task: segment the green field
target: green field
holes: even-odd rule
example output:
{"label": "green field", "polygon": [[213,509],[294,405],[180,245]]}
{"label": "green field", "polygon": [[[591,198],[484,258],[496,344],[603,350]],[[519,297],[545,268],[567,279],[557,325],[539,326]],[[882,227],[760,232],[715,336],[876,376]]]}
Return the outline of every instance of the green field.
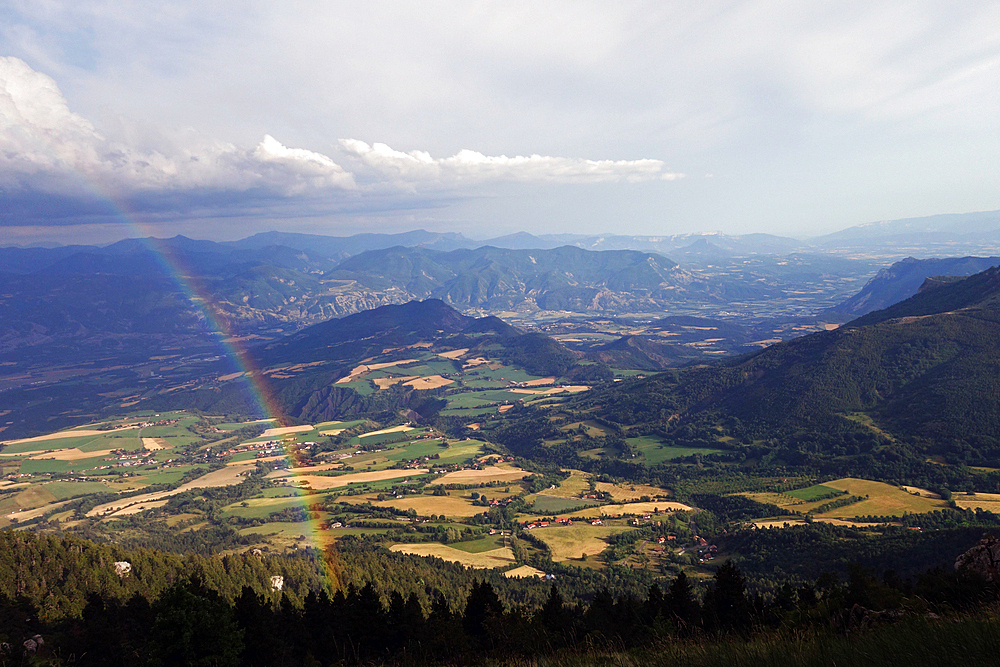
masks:
{"label": "green field", "polygon": [[475,540],[463,542],[453,542],[446,545],[456,549],[469,553],[480,553],[500,548],[504,546],[502,539],[499,535],[491,535]]}
{"label": "green field", "polygon": [[483,415],[497,413],[497,407],[482,407],[480,408],[448,408],[441,410],[439,414],[443,416],[462,417],[470,419]]}
{"label": "green field", "polygon": [[249,451],[247,452],[239,452],[231,456],[231,457],[227,460],[231,462],[244,461],[255,459],[258,453],[254,451]]}
{"label": "green field", "polygon": [[161,471],[143,471],[144,481],[148,484],[173,484],[179,482],[180,479],[191,470],[195,466],[183,466],[185,467],[172,468]]}
{"label": "green field", "polygon": [[842,493],[838,490],[821,484],[818,484],[807,488],[784,492],[787,495],[809,502],[835,494]]}
{"label": "green field", "polygon": [[315,429],[318,431],[344,430],[353,428],[365,423],[367,420],[354,420],[341,422],[336,421],[324,422],[314,425]]}
{"label": "green field", "polygon": [[496,370],[490,369],[484,365],[463,372],[462,379],[466,386],[477,389],[493,387],[503,387],[509,382],[524,382],[539,379],[540,376],[531,375],[524,371],[506,366]]}
{"label": "green field", "polygon": [[67,471],[81,472],[85,471],[90,472],[92,468],[109,463],[111,463],[104,460],[104,455],[92,458],[75,460],[66,462],[67,464]]}
{"label": "green field", "polygon": [[553,496],[543,495],[536,495],[532,507],[536,512],[551,513],[556,514],[574,509],[599,505],[599,501],[576,498],[561,498]]}
{"label": "green field", "polygon": [[[69,448],[78,447],[81,451],[90,452],[111,449],[120,449],[128,451],[133,451],[139,449],[141,445],[138,434],[138,430],[131,430],[127,431],[113,431],[106,435],[93,437],[88,442],[81,444],[68,445],[59,448]],[[65,441],[58,440],[53,442],[61,443]]]}
{"label": "green field", "polygon": [[301,496],[273,498],[254,498],[244,501],[248,505],[243,508],[242,503],[235,503],[224,508],[223,513],[228,516],[233,516],[245,518],[264,518],[275,512],[281,511],[290,507],[295,508],[304,508],[307,500]]}
{"label": "green field", "polygon": [[530,397],[530,394],[518,393],[502,389],[472,392],[466,392],[448,396],[447,408],[477,408],[492,403],[515,402]]}
{"label": "green field", "polygon": [[379,452],[379,456],[384,456],[388,461],[395,462],[403,460],[409,460],[437,454],[439,458],[428,461],[426,465],[443,465],[463,462],[481,454],[483,442],[477,440],[463,441],[452,443],[447,446],[442,446],[440,439],[413,441],[407,444],[401,444],[386,452]]}
{"label": "green field", "polygon": [[442,465],[456,463],[460,463],[482,454],[483,442],[476,440],[471,440],[462,442],[452,443],[447,450],[440,452],[440,458],[433,462]]}
{"label": "green field", "polygon": [[414,441],[394,447],[392,450],[384,453],[387,459],[393,461],[408,460],[435,454],[441,454],[447,451],[448,447],[442,446],[440,438],[432,440],[426,440]]}
{"label": "green field", "polygon": [[66,472],[68,469],[69,462],[65,461],[59,461],[46,459],[42,460],[37,460],[29,459],[23,461],[20,468],[20,473],[43,473]]}
{"label": "green field", "polygon": [[357,445],[361,444],[368,445],[390,443],[398,442],[409,439],[409,432],[399,431],[372,435],[367,435],[363,437],[354,437],[347,441],[348,444]]}
{"label": "green field", "polygon": [[427,481],[428,474],[417,474],[409,477],[405,483],[402,478],[383,480],[367,483],[360,485],[356,483],[352,484],[352,488],[359,488],[368,489],[375,491],[388,489],[396,486],[411,485],[419,486]]}
{"label": "green field", "polygon": [[96,440],[101,441],[104,436],[82,436],[78,437],[70,437],[41,441],[27,442],[3,446],[3,452],[12,454],[17,453],[58,450],[84,446]]}
{"label": "green field", "polygon": [[225,422],[217,424],[216,428],[226,431],[232,431],[259,423],[265,427],[269,427],[274,424],[269,423],[276,421],[276,418],[272,418],[265,421],[261,421],[255,420],[247,422]]}
{"label": "green field", "polygon": [[340,387],[352,389],[361,396],[365,397],[375,393],[377,387],[370,381],[366,379],[337,384],[336,387]]}
{"label": "green field", "polygon": [[310,539],[315,529],[313,525],[309,522],[270,522],[259,526],[245,528],[240,530],[240,534],[245,535],[256,534],[265,535],[276,533],[282,537],[294,539],[300,536]]}
{"label": "green field", "polygon": [[54,495],[57,500],[62,500],[77,496],[95,493],[105,493],[110,492],[109,488],[101,482],[68,482],[56,481],[44,485],[45,489]]}
{"label": "green field", "polygon": [[705,455],[722,453],[726,450],[719,449],[696,447],[683,447],[671,446],[664,443],[656,436],[641,436],[625,439],[636,451],[642,454],[645,463],[652,465],[698,454]]}

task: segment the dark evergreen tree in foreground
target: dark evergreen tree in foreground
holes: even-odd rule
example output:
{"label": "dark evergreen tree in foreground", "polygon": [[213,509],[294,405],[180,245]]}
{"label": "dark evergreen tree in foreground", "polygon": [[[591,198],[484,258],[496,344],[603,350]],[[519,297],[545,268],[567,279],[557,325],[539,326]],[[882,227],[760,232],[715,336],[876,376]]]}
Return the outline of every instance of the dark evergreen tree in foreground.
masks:
{"label": "dark evergreen tree in foreground", "polygon": [[[543,587],[547,595],[530,603],[515,603],[486,573],[455,580],[455,589],[418,592],[393,585],[403,578],[369,578],[362,584],[330,593],[314,578],[303,595],[294,592],[293,564],[284,563],[292,589],[280,591],[246,585],[235,595],[231,590],[252,572],[261,579],[283,562],[254,556],[228,562],[228,570],[195,556],[173,562],[157,552],[116,552],[113,557],[130,558],[152,589],[134,591],[127,578],[101,579],[111,562],[100,558],[102,547],[75,540],[14,535],[0,559],[14,595],[0,593],[0,664],[93,665],[245,665],[249,667],[349,664],[462,664],[506,662],[556,653],[619,650],[654,651],[665,642],[704,646],[722,645],[764,633],[856,633],[908,618],[926,620],[926,612],[950,616],[944,623],[967,622],[962,614],[972,612],[992,618],[989,605],[998,599],[998,587],[973,572],[936,569],[910,579],[854,567],[842,584],[836,575],[825,574],[813,582],[783,582],[760,595],[732,559],[720,565],[701,602],[687,575],[680,571],[665,589],[653,582],[643,597],[600,589],[586,602],[564,596],[562,583]],[[89,560],[64,556],[74,552],[91,554]],[[380,562],[375,553],[367,569],[371,573]],[[51,558],[63,559],[58,573]],[[459,581],[469,582],[465,597]]]}

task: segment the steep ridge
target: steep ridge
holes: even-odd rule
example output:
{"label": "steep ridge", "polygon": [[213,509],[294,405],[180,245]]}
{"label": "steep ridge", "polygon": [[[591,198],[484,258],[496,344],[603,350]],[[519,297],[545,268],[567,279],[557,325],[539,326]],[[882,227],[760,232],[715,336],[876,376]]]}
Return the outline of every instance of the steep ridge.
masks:
{"label": "steep ridge", "polygon": [[985,270],[1000,263],[1000,257],[974,257],[917,259],[910,257],[895,263],[890,267],[880,270],[859,293],[832,308],[828,311],[855,317],[886,308],[914,295],[927,278],[938,276],[968,276]]}
{"label": "steep ridge", "polygon": [[555,249],[513,250],[488,246],[475,249],[441,252],[419,248],[400,247],[362,253],[346,260],[324,276],[331,280],[354,281],[370,289],[382,290],[397,286],[412,298],[438,298],[459,308],[507,309],[632,310],[662,310],[665,305],[691,299],[725,302],[734,298],[759,299],[781,291],[761,285],[735,284],[732,280],[711,279],[695,275],[663,256],[630,250],[589,251],[572,246],[563,246]]}
{"label": "steep ridge", "polygon": [[1000,282],[1000,268],[994,268],[965,279],[928,290],[885,310],[870,314],[843,327],[775,345],[737,362],[625,383],[585,398],[606,418],[623,423],[658,423],[662,426],[711,422],[742,424],[736,431],[745,434],[767,430],[808,439],[819,434],[825,445],[835,447],[833,434],[845,433],[844,451],[858,432],[868,431],[878,442],[893,442],[966,461],[1000,460]]}
{"label": "steep ridge", "polygon": [[314,361],[347,360],[363,358],[367,350],[381,351],[384,347],[397,347],[438,338],[444,335],[461,333],[477,322],[476,318],[465,316],[438,299],[430,299],[423,301],[414,301],[399,305],[388,305],[311,326],[265,346],[254,353],[264,365],[280,362],[308,363]]}

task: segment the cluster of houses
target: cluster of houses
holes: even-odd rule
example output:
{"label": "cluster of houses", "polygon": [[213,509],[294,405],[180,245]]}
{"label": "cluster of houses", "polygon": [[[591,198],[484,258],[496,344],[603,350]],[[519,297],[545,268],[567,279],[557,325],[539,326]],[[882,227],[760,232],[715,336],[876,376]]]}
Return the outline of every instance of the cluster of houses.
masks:
{"label": "cluster of houses", "polygon": [[[558,518],[553,521],[543,521],[527,522],[521,525],[524,530],[531,530],[536,528],[547,527],[551,525],[566,526],[572,526],[574,521],[570,518]],[[589,519],[590,524],[595,526],[603,524],[601,519]],[[589,521],[585,519],[584,518],[584,522]]]}
{"label": "cluster of houses", "polygon": [[706,540],[699,536],[694,536],[693,539],[695,543],[695,550],[701,564],[703,563],[714,560],[718,552],[717,546],[713,544],[708,544]]}
{"label": "cluster of houses", "polygon": [[645,523],[652,523],[652,514],[644,514],[643,515],[631,519],[630,522],[633,525],[639,525]]}
{"label": "cluster of houses", "polygon": [[250,451],[257,452],[257,457],[261,457],[279,454],[282,452],[282,445],[280,441],[274,440],[257,443],[245,443],[222,451],[219,455],[226,456]]}
{"label": "cluster of houses", "polygon": [[346,525],[339,521],[334,523],[323,522],[319,523],[318,528],[320,530],[345,529],[351,528],[351,525]]}
{"label": "cluster of houses", "polygon": [[[133,467],[149,465],[153,465],[159,463],[148,452],[141,450],[137,452],[130,452],[118,449],[111,452],[113,456],[104,458],[105,461],[111,461],[115,463],[108,465],[103,465],[90,468],[90,470],[104,470],[116,467]],[[166,462],[171,462],[175,459],[170,459]]]}

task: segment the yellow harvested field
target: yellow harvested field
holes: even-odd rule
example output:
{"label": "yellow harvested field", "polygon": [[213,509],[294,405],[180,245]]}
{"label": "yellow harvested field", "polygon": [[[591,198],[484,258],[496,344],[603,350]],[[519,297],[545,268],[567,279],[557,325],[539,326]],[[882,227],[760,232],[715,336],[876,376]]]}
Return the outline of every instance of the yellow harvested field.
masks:
{"label": "yellow harvested field", "polygon": [[336,383],[347,383],[357,380],[367,372],[380,369],[418,361],[417,359],[406,359],[397,361],[375,364],[361,364],[354,368],[348,376],[338,379]]}
{"label": "yellow harvested field", "polygon": [[314,427],[310,425],[302,425],[300,426],[278,427],[266,429],[258,438],[267,438],[280,436],[311,431]]}
{"label": "yellow harvested field", "polygon": [[100,436],[115,432],[119,432],[136,428],[138,427],[134,425],[111,431],[104,431],[88,429],[69,430],[28,438],[6,441],[0,441],[0,446],[37,442],[68,438],[87,436]]}
{"label": "yellow harvested field", "polygon": [[524,565],[503,573],[503,577],[512,578],[542,577],[546,574],[539,569],[526,565]]}
{"label": "yellow harvested field", "polygon": [[[393,507],[404,510],[413,509],[419,516],[428,516],[432,514],[442,514],[447,516],[464,517],[469,517],[482,513],[484,508],[472,505],[471,500],[455,496],[435,496],[407,495],[401,498],[384,501],[372,501],[372,504],[385,507]],[[341,501],[351,501],[342,497]]]}
{"label": "yellow harvested field", "polygon": [[[781,518],[774,518],[762,519],[753,521],[751,525],[758,528],[782,528],[787,524],[789,527],[806,524],[804,519],[797,517],[785,517]],[[859,526],[866,527],[888,525],[881,523],[865,523],[859,524],[848,520],[837,518],[821,516],[814,517],[814,522],[842,526]]]}
{"label": "yellow harvested field", "polygon": [[627,514],[636,515],[653,514],[657,509],[660,511],[691,511],[693,508],[682,503],[671,501],[652,501],[650,502],[643,502],[609,505],[603,505],[599,508],[602,514],[606,516],[614,516]]}
{"label": "yellow harvested field", "polygon": [[293,377],[295,373],[299,372],[305,369],[313,366],[325,364],[325,361],[317,361],[315,362],[303,363],[269,369],[263,372],[266,375],[274,374],[275,377]]}
{"label": "yellow harvested field", "polygon": [[166,499],[129,506],[113,513],[111,516],[115,517],[132,515],[144,511],[164,506],[169,501]]}
{"label": "yellow harvested field", "polygon": [[27,510],[46,506],[57,501],[55,496],[41,485],[32,485],[20,491],[13,496],[13,500],[20,509]]}
{"label": "yellow harvested field", "polygon": [[423,556],[434,556],[449,561],[458,562],[466,566],[481,569],[505,567],[514,562],[513,554],[510,548],[506,547],[478,553],[469,553],[438,543],[421,543],[419,544],[396,544],[391,546],[389,550],[398,552]]}
{"label": "yellow harvested field", "polygon": [[520,393],[536,395],[551,395],[565,392],[572,393],[577,393],[589,390],[590,386],[578,385],[569,385],[571,386],[555,387],[543,390],[535,390],[519,388],[509,390],[514,393]]}
{"label": "yellow harvested field", "polygon": [[421,377],[417,379],[411,380],[405,383],[405,386],[409,386],[415,389],[422,390],[434,389],[454,383],[454,380],[444,378],[440,375],[433,375],[431,376]]}
{"label": "yellow harvested field", "polygon": [[370,381],[374,383],[378,389],[385,389],[397,384],[420,377],[418,376],[400,376],[398,377],[387,377],[370,379]]}
{"label": "yellow harvested field", "polygon": [[800,506],[806,505],[807,501],[783,493],[773,492],[741,492],[733,495],[738,495],[743,496],[764,504],[772,504],[782,508],[795,507],[797,512],[801,508]]}
{"label": "yellow harvested field", "polygon": [[869,515],[882,516],[898,516],[904,512],[923,513],[945,508],[949,505],[944,500],[913,495],[895,486],[883,483],[853,478],[847,478],[823,483],[826,486],[845,491],[853,495],[868,498],[858,503],[835,509],[822,514],[827,517],[849,517]]}
{"label": "yellow harvested field", "polygon": [[109,449],[85,452],[77,448],[72,448],[68,449],[58,450],[35,455],[30,458],[38,460],[44,459],[48,460],[71,461],[109,456],[114,450]]}
{"label": "yellow harvested field", "polygon": [[612,499],[619,502],[626,502],[639,499],[643,496],[653,497],[668,494],[666,490],[659,487],[639,484],[625,484],[621,485],[604,482],[597,482],[596,487],[597,491],[609,493]]}
{"label": "yellow harvested field", "polygon": [[545,495],[566,498],[579,498],[588,493],[590,488],[589,484],[590,474],[577,470],[570,470],[570,476],[561,482],[556,489],[549,489],[545,491]]}
{"label": "yellow harvested field", "polygon": [[157,492],[135,496],[114,501],[97,506],[87,513],[87,517],[108,515],[129,507],[140,505],[145,505],[151,502],[162,500],[189,490],[201,488],[213,488],[240,484],[250,472],[237,466],[222,468],[211,472],[184,484],[173,490]]}
{"label": "yellow harvested field", "polygon": [[515,406],[512,404],[506,404],[498,406],[498,413],[502,414],[512,409]]}
{"label": "yellow harvested field", "polygon": [[367,433],[357,436],[361,439],[371,436],[391,433],[400,432],[406,432],[414,429],[414,427],[403,425]]}
{"label": "yellow harvested field", "polygon": [[805,521],[803,519],[795,517],[785,517],[781,518],[772,518],[757,520],[752,522],[751,525],[757,528],[781,528],[786,526],[805,525]]}
{"label": "yellow harvested field", "polygon": [[477,366],[489,364],[491,362],[487,359],[482,357],[476,357],[468,360],[463,363],[463,368],[469,368]]}
{"label": "yellow harvested field", "polygon": [[[361,483],[372,482],[390,479],[405,478],[428,473],[428,469],[412,469],[406,470],[391,469],[387,470],[355,473],[338,476],[332,476],[311,475],[307,474],[295,476],[292,481],[315,490],[322,490],[346,486],[351,483]],[[283,477],[288,475],[283,471],[279,471]],[[268,477],[276,474],[271,473]]]}
{"label": "yellow harvested field", "polygon": [[144,448],[150,451],[156,451],[171,448],[172,446],[165,438],[141,438]]}
{"label": "yellow harvested field", "polygon": [[225,464],[228,466],[240,466],[255,465],[259,462],[263,463],[280,460],[284,460],[286,457],[282,455],[278,455],[274,456],[249,459],[234,461],[230,461]]}
{"label": "yellow harvested field", "polygon": [[438,353],[438,356],[449,359],[453,360],[458,358],[465,354],[469,351],[469,348],[463,348],[461,349],[453,350],[441,353]]}
{"label": "yellow harvested field", "polygon": [[377,378],[370,380],[380,389],[385,389],[395,384],[396,384],[419,378],[421,376],[399,376],[401,377],[387,378]]}
{"label": "yellow harvested field", "polygon": [[319,431],[319,435],[324,436],[336,436],[344,432],[347,429],[335,429],[333,430]]}
{"label": "yellow harvested field", "polygon": [[975,509],[979,508],[996,513],[1000,513],[1000,494],[986,493],[975,493],[973,496],[956,493],[953,498],[958,506],[963,509]]}
{"label": "yellow harvested field", "polygon": [[605,539],[611,535],[631,530],[627,527],[596,526],[575,524],[571,526],[551,526],[532,530],[532,535],[544,541],[548,546],[552,554],[553,561],[563,561],[571,559],[578,559],[583,553],[589,556],[599,554],[609,546]]}
{"label": "yellow harvested field", "polygon": [[70,500],[58,502],[44,505],[35,509],[23,510],[7,514],[5,518],[9,521],[15,519],[19,522],[31,520],[41,516],[53,510],[63,506],[70,502]]}
{"label": "yellow harvested field", "polygon": [[929,498],[940,499],[940,495],[919,487],[909,486],[904,485],[901,488],[909,493]]}
{"label": "yellow harvested field", "polygon": [[814,517],[814,521],[819,522],[842,526],[855,526],[862,525],[860,526],[882,525],[886,525],[888,524],[877,523],[873,524],[869,523],[865,523],[859,524],[850,520],[824,516]]}
{"label": "yellow harvested field", "polygon": [[469,484],[493,481],[517,481],[531,473],[518,468],[504,468],[497,466],[490,466],[479,470],[463,470],[447,473],[430,484]]}
{"label": "yellow harvested field", "polygon": [[[313,466],[288,468],[286,472],[290,474],[304,474],[332,470],[340,468],[344,466],[344,464],[340,462],[330,463]],[[277,457],[276,458],[282,459],[285,457]]]}
{"label": "yellow harvested field", "polygon": [[248,472],[224,468],[210,472],[196,479],[186,483],[179,487],[174,491],[181,492],[193,489],[204,488],[215,488],[235,485],[244,481],[244,476]]}
{"label": "yellow harvested field", "polygon": [[554,384],[556,379],[555,377],[548,377],[544,378],[540,378],[524,382],[523,384],[526,386],[542,386],[552,384]]}
{"label": "yellow harvested field", "polygon": [[17,488],[23,488],[28,486],[31,484],[28,482],[13,482],[8,480],[0,481],[0,490],[5,492]]}

